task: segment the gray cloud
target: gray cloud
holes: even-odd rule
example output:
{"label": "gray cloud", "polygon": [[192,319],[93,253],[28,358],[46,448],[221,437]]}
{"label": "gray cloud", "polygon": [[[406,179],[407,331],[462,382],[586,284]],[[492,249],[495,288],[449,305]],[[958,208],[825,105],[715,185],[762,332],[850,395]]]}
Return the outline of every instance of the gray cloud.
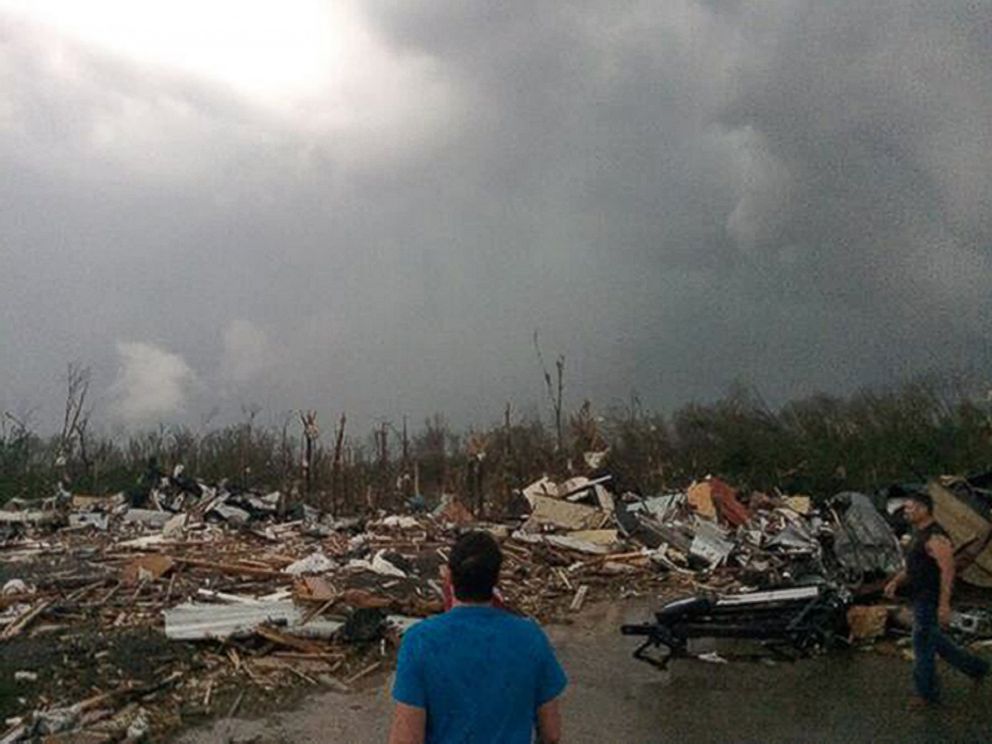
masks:
{"label": "gray cloud", "polygon": [[195,407],[257,402],[274,412],[306,405],[368,418],[447,411],[458,423],[490,422],[509,398],[526,407],[542,397],[530,335],[539,327],[546,354],[566,353],[568,396],[606,403],[636,389],[655,406],[720,394],[734,378],[753,382],[774,401],[820,388],[838,392],[948,364],[985,370],[991,358],[982,334],[992,311],[992,155],[992,9],[979,3],[811,2],[533,3],[376,2],[362,3],[364,35],[340,81],[289,106],[274,107],[214,81],[137,63],[14,17],[0,15],[0,218],[1,404],[51,407],[66,359],[84,359],[94,367],[96,388],[117,378],[117,339],[130,339],[180,355],[202,385],[184,412],[159,407],[163,419],[179,419]]}

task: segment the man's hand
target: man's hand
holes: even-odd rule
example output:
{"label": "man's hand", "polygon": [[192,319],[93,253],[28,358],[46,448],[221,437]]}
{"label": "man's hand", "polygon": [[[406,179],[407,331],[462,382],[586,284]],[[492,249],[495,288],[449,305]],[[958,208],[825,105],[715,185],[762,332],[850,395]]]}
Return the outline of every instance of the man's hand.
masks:
{"label": "man's hand", "polygon": [[562,719],[558,699],[553,699],[540,706],[537,711],[537,718],[539,738],[541,744],[560,744],[562,733]]}
{"label": "man's hand", "polygon": [[897,573],[885,586],[883,592],[885,597],[889,599],[895,599],[896,593],[901,585],[906,581],[906,572],[904,570]]}
{"label": "man's hand", "polygon": [[946,628],[949,626],[951,617],[951,608],[949,604],[941,603],[938,608],[938,620],[941,627]]}

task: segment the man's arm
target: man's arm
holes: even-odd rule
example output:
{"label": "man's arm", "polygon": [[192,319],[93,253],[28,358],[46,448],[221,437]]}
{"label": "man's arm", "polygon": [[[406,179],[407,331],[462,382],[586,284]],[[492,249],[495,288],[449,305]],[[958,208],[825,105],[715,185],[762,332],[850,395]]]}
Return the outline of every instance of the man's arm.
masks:
{"label": "man's arm", "polygon": [[938,609],[938,618],[941,626],[947,626],[950,620],[951,609],[950,603],[955,575],[955,569],[953,547],[948,539],[940,535],[930,538],[926,545],[926,551],[937,563],[940,570],[940,591]]}
{"label": "man's arm", "polygon": [[400,703],[396,705],[388,744],[423,744],[425,739],[426,719],[426,709]]}
{"label": "man's arm", "polygon": [[553,699],[540,706],[537,711],[537,717],[538,729],[541,744],[560,744],[562,732],[562,719],[558,699]]}
{"label": "man's arm", "polygon": [[888,582],[884,588],[884,595],[890,599],[894,599],[897,591],[900,586],[906,582],[907,574],[905,570],[901,570]]}

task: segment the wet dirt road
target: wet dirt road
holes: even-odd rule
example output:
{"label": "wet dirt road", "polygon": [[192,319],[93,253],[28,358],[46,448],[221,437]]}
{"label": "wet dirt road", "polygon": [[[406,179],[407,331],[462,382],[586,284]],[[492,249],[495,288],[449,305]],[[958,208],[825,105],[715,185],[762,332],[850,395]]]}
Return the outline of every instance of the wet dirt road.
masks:
{"label": "wet dirt road", "polygon": [[[589,607],[575,624],[548,629],[571,681],[564,702],[567,744],[654,744],[668,742],[992,742],[992,684],[976,690],[967,679],[944,667],[943,672],[945,707],[923,713],[906,713],[903,707],[909,691],[910,664],[899,658],[864,652],[851,652],[771,666],[747,661],[723,665],[689,661],[674,662],[670,672],[662,673],[629,657],[635,641],[618,636],[618,625],[647,618],[644,606],[609,604]],[[388,680],[383,679],[365,691],[350,695],[327,693],[312,697],[298,709],[264,719],[221,721],[211,728],[184,734],[180,744],[360,744],[386,741],[390,709]]]}

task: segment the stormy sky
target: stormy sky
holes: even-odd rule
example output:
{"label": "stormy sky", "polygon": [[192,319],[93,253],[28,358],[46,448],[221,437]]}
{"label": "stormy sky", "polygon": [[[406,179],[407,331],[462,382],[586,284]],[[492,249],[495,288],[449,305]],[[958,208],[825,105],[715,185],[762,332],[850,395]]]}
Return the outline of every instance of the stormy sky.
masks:
{"label": "stormy sky", "polygon": [[772,403],[818,391],[843,393],[949,367],[987,377],[992,363],[992,2],[682,0],[635,2],[334,0],[132,2],[124,0],[0,0],[0,407],[49,426],[59,417],[66,362],[76,359],[92,368],[93,419],[116,428],[239,416],[243,405],[257,405],[273,420],[294,407],[349,413],[357,424],[442,411],[459,426],[490,424],[510,399],[522,410],[545,405],[532,336],[538,329],[545,360],[566,355],[566,405],[590,398],[602,408],[636,392],[654,409],[718,397],[736,380],[753,385]]}

